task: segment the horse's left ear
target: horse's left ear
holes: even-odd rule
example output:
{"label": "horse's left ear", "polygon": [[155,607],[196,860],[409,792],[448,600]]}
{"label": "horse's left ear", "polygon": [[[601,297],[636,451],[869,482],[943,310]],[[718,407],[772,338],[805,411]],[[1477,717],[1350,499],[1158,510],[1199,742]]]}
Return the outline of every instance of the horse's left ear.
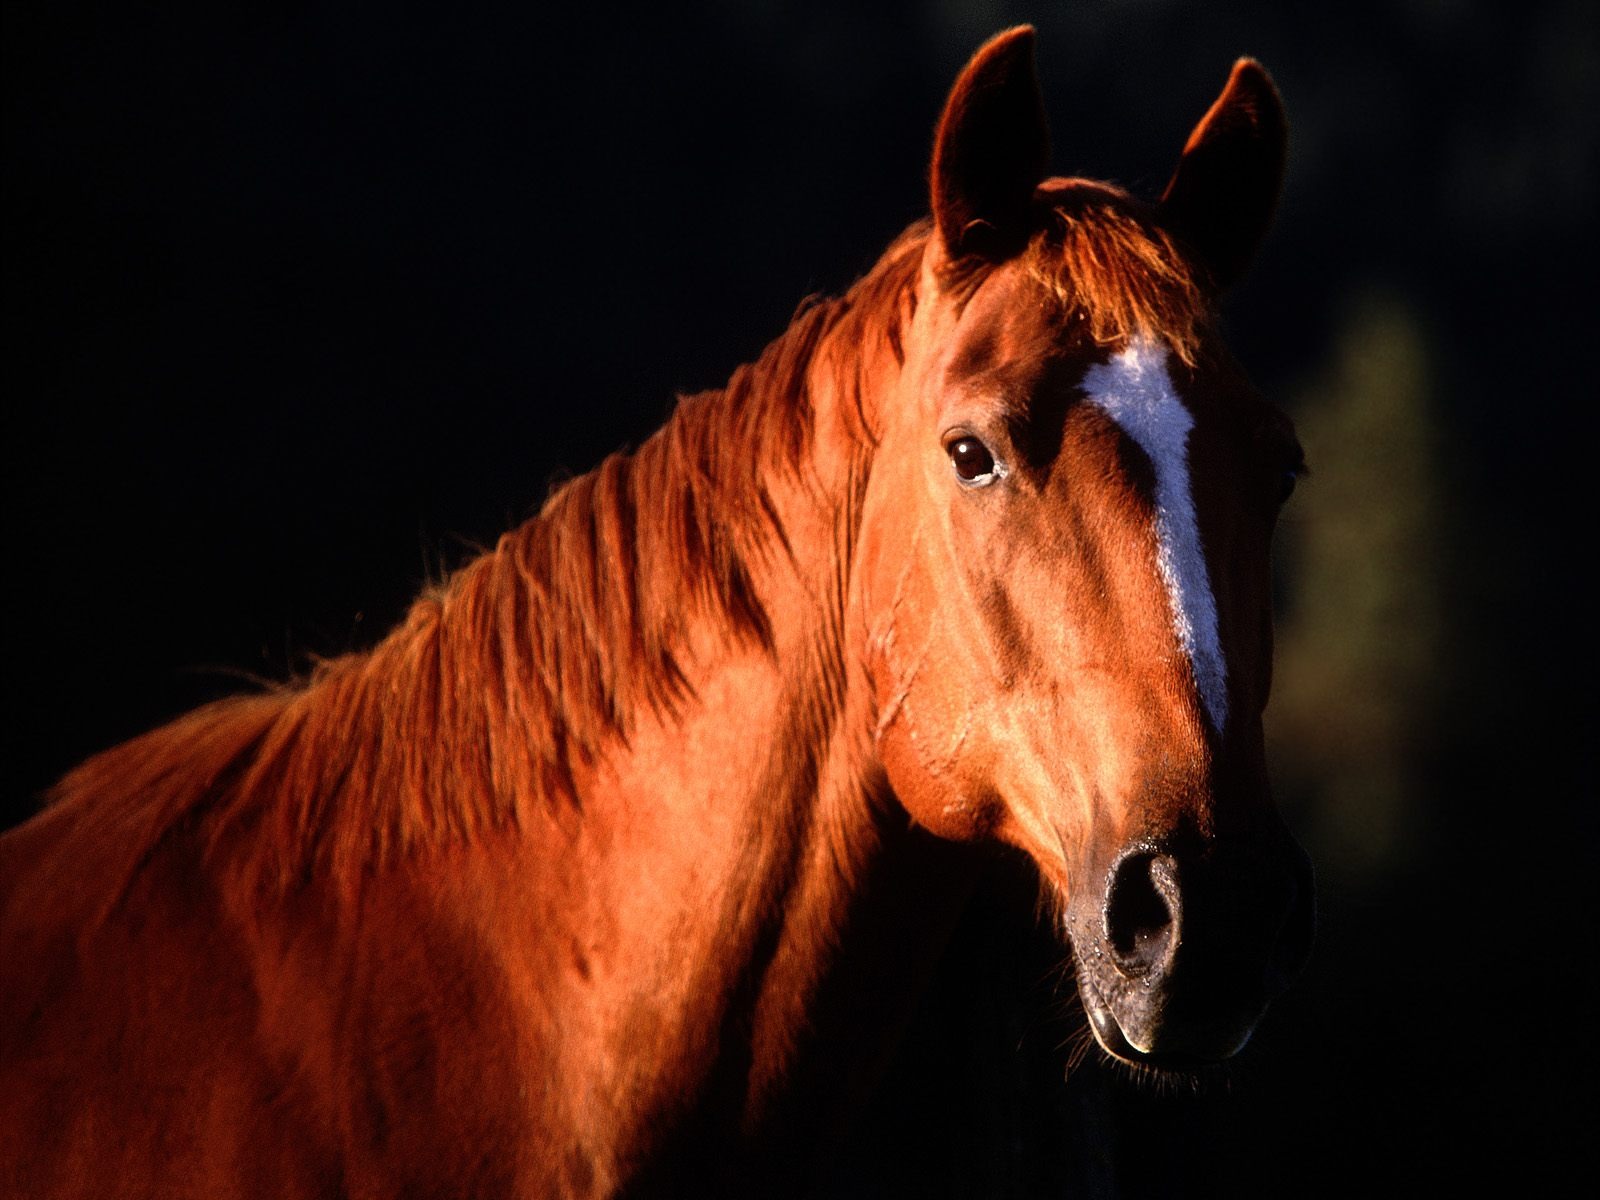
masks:
{"label": "horse's left ear", "polygon": [[1192,132],[1177,167],[1158,205],[1163,222],[1195,252],[1219,289],[1229,287],[1242,276],[1270,224],[1281,187],[1286,154],[1287,126],[1281,98],[1265,69],[1253,59],[1238,59],[1220,96]]}
{"label": "horse's left ear", "polygon": [[1044,177],[1048,161],[1048,131],[1034,63],[1034,29],[1020,26],[998,34],[978,50],[953,85],[938,126],[930,171],[931,203],[939,238],[951,259],[972,255],[998,260],[1020,248],[1028,236],[1031,204],[1035,187]]}

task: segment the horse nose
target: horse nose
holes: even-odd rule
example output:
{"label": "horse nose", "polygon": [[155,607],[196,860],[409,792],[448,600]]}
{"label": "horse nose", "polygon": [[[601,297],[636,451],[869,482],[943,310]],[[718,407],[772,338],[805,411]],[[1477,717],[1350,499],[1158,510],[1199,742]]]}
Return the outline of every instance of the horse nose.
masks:
{"label": "horse nose", "polygon": [[1262,966],[1268,991],[1275,994],[1293,982],[1309,958],[1314,928],[1314,889],[1309,859],[1297,844],[1289,840],[1287,847],[1269,855],[1227,855],[1183,868],[1176,856],[1146,846],[1125,852],[1110,872],[1103,905],[1104,940],[1112,963],[1124,978],[1141,978],[1148,987],[1193,970],[1185,962],[1220,949],[1225,959],[1252,958]]}
{"label": "horse nose", "polygon": [[1310,861],[1286,831],[1261,831],[1254,836],[1201,840],[1192,836],[1126,847],[1113,862],[1098,899],[1083,893],[1084,907],[1068,914],[1068,928],[1083,933],[1074,939],[1081,991],[1097,1040],[1113,1054],[1179,1062],[1218,1062],[1243,1047],[1269,1003],[1289,986],[1308,958],[1314,919]]}
{"label": "horse nose", "polygon": [[1169,855],[1147,850],[1135,850],[1124,855],[1111,871],[1103,912],[1105,940],[1114,965],[1126,977],[1164,976],[1171,968],[1182,938],[1183,904],[1175,860]]}

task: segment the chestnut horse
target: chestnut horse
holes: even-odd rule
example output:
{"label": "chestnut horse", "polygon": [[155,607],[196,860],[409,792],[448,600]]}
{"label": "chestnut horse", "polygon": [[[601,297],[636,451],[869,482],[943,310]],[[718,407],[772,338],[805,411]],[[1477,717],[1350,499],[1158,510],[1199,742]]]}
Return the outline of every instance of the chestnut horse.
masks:
{"label": "chestnut horse", "polygon": [[1269,538],[1302,460],[1288,420],[1253,390],[1216,336],[1215,298],[1244,268],[1274,209],[1285,145],[1280,100],[1260,66],[1240,60],[1155,204],[1095,182],[1046,177],[1046,132],[1026,27],[984,45],[957,80],[935,134],[929,220],[911,227],[842,299],[816,303],[722,390],[690,397],[636,453],[611,457],[429,596],[375,650],[324,664],[303,687],[219,702],[91,759],[61,781],[43,812],[0,842],[0,1186],[23,1196],[538,1196],[770,1191],[795,1186],[868,1089],[969,891],[971,843],[1005,844],[1033,860],[1098,1044],[1151,1072],[1186,1071],[1234,1054],[1308,953],[1312,897],[1307,863],[1272,811],[1260,727],[1270,677]]}

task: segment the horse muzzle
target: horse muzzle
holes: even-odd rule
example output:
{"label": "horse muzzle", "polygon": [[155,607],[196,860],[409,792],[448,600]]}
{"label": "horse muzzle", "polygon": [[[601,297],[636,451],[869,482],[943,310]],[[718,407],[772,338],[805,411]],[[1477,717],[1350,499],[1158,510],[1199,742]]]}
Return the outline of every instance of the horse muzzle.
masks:
{"label": "horse muzzle", "polygon": [[1246,1044],[1267,1006],[1298,976],[1309,954],[1314,923],[1314,892],[1309,859],[1286,834],[1270,844],[1207,847],[1187,852],[1145,843],[1127,850],[1112,864],[1097,895],[1092,887],[1067,909],[1066,928],[1073,944],[1080,992],[1093,1034],[1103,1049],[1121,1060],[1157,1067],[1191,1069],[1226,1060]]}

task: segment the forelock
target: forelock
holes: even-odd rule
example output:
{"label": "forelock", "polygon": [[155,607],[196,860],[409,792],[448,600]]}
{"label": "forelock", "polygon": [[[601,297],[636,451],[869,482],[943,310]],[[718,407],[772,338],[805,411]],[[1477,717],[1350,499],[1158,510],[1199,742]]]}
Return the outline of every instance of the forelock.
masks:
{"label": "forelock", "polygon": [[1118,189],[1089,181],[1059,180],[1040,188],[1041,225],[1022,254],[1022,266],[1062,309],[1064,320],[1080,325],[1083,333],[1099,346],[1120,348],[1143,336],[1165,341],[1180,359],[1193,366],[1202,337],[1214,319],[1211,298],[1196,270],[1173,237],[1155,221],[1153,209]]}

